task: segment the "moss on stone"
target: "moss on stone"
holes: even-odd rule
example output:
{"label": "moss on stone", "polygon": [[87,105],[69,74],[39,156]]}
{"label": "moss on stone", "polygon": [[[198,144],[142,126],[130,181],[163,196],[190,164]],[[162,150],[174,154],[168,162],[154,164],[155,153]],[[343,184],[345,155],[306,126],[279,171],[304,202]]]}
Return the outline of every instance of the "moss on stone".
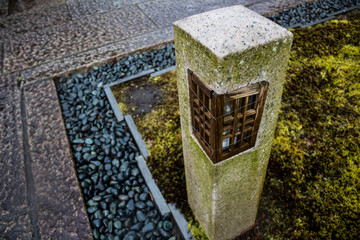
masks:
{"label": "moss on stone", "polygon": [[[276,100],[281,98],[283,80],[289,55],[291,40],[291,34],[284,31],[284,39],[268,36],[269,41],[261,45],[252,44],[254,47],[222,57],[216,55],[175,24],[175,42],[179,99],[184,155],[184,161],[189,203],[195,215],[211,239],[230,239],[237,236],[244,230],[254,224],[269,156],[270,148],[269,144],[272,140],[275,129],[277,116],[281,102]],[[255,147],[241,154],[235,156],[220,163],[213,164],[205,154],[199,154],[202,150],[199,144],[194,142],[191,132],[189,106],[189,95],[187,74],[189,68],[216,93],[223,94],[253,83],[264,81],[269,82],[269,89]],[[222,52],[217,48],[215,52]]]}

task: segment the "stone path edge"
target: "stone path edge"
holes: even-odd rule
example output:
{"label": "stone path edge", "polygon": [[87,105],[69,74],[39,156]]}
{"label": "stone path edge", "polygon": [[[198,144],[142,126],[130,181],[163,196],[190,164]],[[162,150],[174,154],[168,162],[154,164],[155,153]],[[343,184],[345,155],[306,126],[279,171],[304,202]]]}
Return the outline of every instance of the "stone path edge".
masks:
{"label": "stone path edge", "polygon": [[126,115],[125,118],[125,120],[134,139],[141,153],[144,158],[147,158],[150,154],[148,150],[144,141],[143,141],[141,136],[135,125],[135,124],[131,116],[130,115]]}
{"label": "stone path edge", "polygon": [[169,213],[170,213],[170,210],[163,196],[157,186],[145,161],[144,157],[140,155],[136,159],[141,172],[151,192],[153,198],[156,203],[161,214],[162,215]]}
{"label": "stone path edge", "polygon": [[164,198],[156,184],[146,163],[142,155],[141,155],[136,158],[139,168],[144,178],[146,183],[150,190],[153,198],[161,214],[163,215],[167,213],[171,213],[176,224],[176,226],[182,238],[186,240],[190,240],[193,239],[191,232],[188,227],[188,225],[185,219],[181,213],[175,208],[173,204],[167,204]]}
{"label": "stone path edge", "polygon": [[154,73],[153,69],[148,70],[140,73],[120,80],[103,86],[106,95],[108,99],[118,121],[125,120],[130,131],[141,153],[141,155],[136,158],[139,168],[150,191],[158,209],[162,216],[167,213],[171,213],[183,239],[188,240],[193,239],[191,232],[188,227],[187,223],[184,217],[180,212],[175,206],[174,204],[167,204],[165,199],[162,194],[155,182],[149,169],[146,164],[145,159],[149,156],[149,152],[145,143],[136,127],[131,115],[126,115],[123,117],[122,113],[110,88],[112,86],[119,84],[144,76],[151,74],[151,76],[157,76],[165,73],[175,69],[177,67],[170,67]]}
{"label": "stone path edge", "polygon": [[183,238],[187,240],[194,239],[191,232],[188,227],[188,224],[185,218],[181,213],[176,207],[175,204],[171,203],[168,204],[168,205],[173,216],[176,222],[181,233]]}
{"label": "stone path edge", "polygon": [[115,116],[119,122],[124,120],[123,114],[122,113],[119,107],[116,107],[117,103],[113,94],[110,88],[111,87],[104,87],[104,90],[107,98],[110,104],[112,109],[113,109]]}
{"label": "stone path edge", "polygon": [[[27,179],[34,188],[28,190],[28,202],[35,212],[30,215],[34,230],[34,239],[50,238],[67,239],[75,237],[82,239],[87,239],[92,238],[91,228],[87,214],[84,199],[81,191],[72,156],[69,140],[67,136],[54,81],[50,79],[44,79],[21,85],[21,104],[24,129],[24,143],[25,159],[28,163],[28,170]],[[49,134],[50,130],[54,132],[55,137]]]}

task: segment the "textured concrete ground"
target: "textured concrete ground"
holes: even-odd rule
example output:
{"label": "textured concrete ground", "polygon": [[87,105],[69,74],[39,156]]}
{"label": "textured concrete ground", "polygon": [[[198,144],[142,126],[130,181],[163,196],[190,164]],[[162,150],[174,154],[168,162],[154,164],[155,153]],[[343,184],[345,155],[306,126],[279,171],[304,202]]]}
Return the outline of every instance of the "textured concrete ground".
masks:
{"label": "textured concrete ground", "polygon": [[54,1],[34,0],[30,8],[24,8],[16,13],[10,13],[8,1],[0,1],[0,169],[0,239],[91,239],[91,231],[75,173],[72,157],[62,118],[54,83],[51,78],[57,76],[64,75],[76,70],[84,70],[93,65],[121,58],[137,50],[150,48],[173,40],[172,22],[194,14],[226,6],[242,4],[264,15],[299,4],[297,0],[201,0],[197,1],[183,0],[58,0]]}

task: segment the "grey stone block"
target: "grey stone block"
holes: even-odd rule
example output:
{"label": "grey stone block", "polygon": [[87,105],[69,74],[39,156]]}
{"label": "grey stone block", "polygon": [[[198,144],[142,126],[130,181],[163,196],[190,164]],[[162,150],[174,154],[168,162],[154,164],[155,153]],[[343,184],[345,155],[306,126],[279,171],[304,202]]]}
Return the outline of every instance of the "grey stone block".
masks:
{"label": "grey stone block", "polygon": [[[285,72],[289,57],[293,34],[271,21],[242,6],[235,6],[215,10],[187,18],[174,23],[176,60],[183,146],[186,181],[189,204],[194,214],[203,227],[210,239],[233,239],[254,225],[269,157],[279,109]],[[217,94],[225,94],[255,83],[266,81],[269,85],[266,101],[254,147],[215,164],[208,157],[193,135],[191,120],[188,80],[186,73],[188,69],[192,70],[204,83]]]}
{"label": "grey stone block", "polygon": [[130,115],[126,115],[125,118],[125,120],[136,143],[143,157],[146,158],[149,154],[149,152],[146,145],[137,129],[135,124],[131,116]]}
{"label": "grey stone block", "polygon": [[188,240],[192,240],[194,239],[191,232],[188,227],[188,224],[186,220],[179,210],[179,209],[175,208],[177,207],[173,204],[168,204],[169,207],[175,221],[178,226],[178,228],[180,231],[183,238],[183,239]]}
{"label": "grey stone block", "polygon": [[160,213],[163,215],[167,213],[170,213],[170,210],[163,196],[157,186],[153,178],[152,177],[150,170],[148,168],[143,156],[139,156],[135,159],[137,159],[138,165],[141,172],[146,182],[147,186],[148,186]]}
{"label": "grey stone block", "polygon": [[104,90],[108,100],[114,113],[116,118],[117,118],[117,121],[123,121],[124,119],[123,115],[114,96],[110,87],[104,87]]}
{"label": "grey stone block", "polygon": [[91,239],[92,235],[85,208],[76,175],[68,141],[62,117],[55,86],[52,80],[44,80],[31,83],[24,86],[24,93],[25,97],[29,144],[30,147],[29,152],[31,160],[32,174],[34,179],[35,191],[38,207],[38,226],[40,235],[42,239]]}
{"label": "grey stone block", "polygon": [[16,75],[9,75],[5,77],[0,75],[0,147],[1,145],[0,155],[0,239],[32,239],[32,227],[30,221],[27,199],[27,189],[26,184],[24,160],[23,139],[20,106],[20,91],[18,87],[11,83],[16,81]]}

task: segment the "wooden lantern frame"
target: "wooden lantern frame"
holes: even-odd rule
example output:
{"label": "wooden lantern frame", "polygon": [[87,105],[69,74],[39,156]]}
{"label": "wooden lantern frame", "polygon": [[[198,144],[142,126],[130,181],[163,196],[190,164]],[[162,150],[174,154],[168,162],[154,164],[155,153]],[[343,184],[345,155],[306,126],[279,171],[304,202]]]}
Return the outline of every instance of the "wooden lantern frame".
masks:
{"label": "wooden lantern frame", "polygon": [[205,84],[190,70],[188,70],[189,92],[190,96],[191,116],[192,132],[206,153],[213,163],[217,163],[242,152],[253,147],[255,144],[268,90],[268,83],[264,81],[241,88],[233,92],[226,94],[217,94]]}

